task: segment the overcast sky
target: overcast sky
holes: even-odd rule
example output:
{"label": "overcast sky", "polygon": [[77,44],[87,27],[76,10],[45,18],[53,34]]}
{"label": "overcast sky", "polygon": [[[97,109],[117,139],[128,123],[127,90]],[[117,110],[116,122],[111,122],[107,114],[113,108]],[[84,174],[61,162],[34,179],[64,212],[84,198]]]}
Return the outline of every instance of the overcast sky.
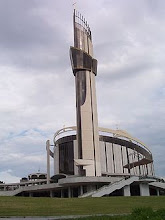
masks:
{"label": "overcast sky", "polygon": [[[15,181],[24,176],[37,171],[46,172],[46,156],[45,143],[48,138],[52,143],[54,132],[64,126],[72,126],[76,124],[75,103],[75,86],[69,58],[69,48],[73,43],[72,11],[73,13],[72,0],[0,0],[0,128],[0,180],[7,182]],[[155,162],[156,176],[165,176],[165,92],[165,42],[165,1],[159,0],[84,0],[77,0],[77,10],[82,13],[89,23],[92,31],[95,58],[98,59],[98,74],[96,78],[99,126],[115,129],[117,128],[125,130],[142,141],[151,149]]]}

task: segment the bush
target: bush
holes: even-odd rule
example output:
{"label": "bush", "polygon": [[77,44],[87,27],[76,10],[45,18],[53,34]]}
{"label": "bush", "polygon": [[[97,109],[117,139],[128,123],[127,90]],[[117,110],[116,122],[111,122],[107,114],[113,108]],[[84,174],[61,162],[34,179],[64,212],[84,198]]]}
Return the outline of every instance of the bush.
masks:
{"label": "bush", "polygon": [[160,209],[156,211],[153,211],[152,208],[148,207],[149,208],[135,208],[132,213],[129,217],[130,220],[161,220],[165,219],[165,209]]}
{"label": "bush", "polygon": [[155,215],[161,218],[161,219],[165,219],[165,209],[160,209],[155,212],[157,214]]}

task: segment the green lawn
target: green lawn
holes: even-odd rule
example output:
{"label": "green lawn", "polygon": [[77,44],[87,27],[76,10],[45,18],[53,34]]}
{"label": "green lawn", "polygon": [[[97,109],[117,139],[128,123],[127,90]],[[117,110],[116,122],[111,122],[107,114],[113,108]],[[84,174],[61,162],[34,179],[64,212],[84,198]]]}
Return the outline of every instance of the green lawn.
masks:
{"label": "green lawn", "polygon": [[[131,214],[124,215],[118,216],[100,216],[86,217],[82,219],[83,218],[77,218],[77,220],[164,220],[165,218],[165,209],[159,209],[156,211],[155,211],[151,208],[137,208],[133,210]],[[73,220],[72,218],[71,220]]]}
{"label": "green lawn", "polygon": [[0,197],[0,217],[5,216],[49,216],[72,215],[78,215],[111,214],[115,214],[130,213],[134,208],[141,207],[150,207],[154,210],[165,208],[165,196],[161,196],[159,197],[115,197],[93,198],[85,198],[79,199],[75,198],[71,199],[47,198],[43,198],[39,197],[38,198],[32,197],[31,198],[27,197]]}

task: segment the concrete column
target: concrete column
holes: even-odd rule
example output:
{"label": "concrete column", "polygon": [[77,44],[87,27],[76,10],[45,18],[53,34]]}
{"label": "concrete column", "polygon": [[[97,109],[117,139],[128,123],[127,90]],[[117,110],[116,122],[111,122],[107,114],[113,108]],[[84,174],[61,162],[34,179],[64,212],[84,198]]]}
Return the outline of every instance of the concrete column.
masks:
{"label": "concrete column", "polygon": [[51,189],[50,193],[50,197],[53,198],[54,197],[54,193]]}
{"label": "concrete column", "polygon": [[61,198],[64,198],[64,192],[62,188],[61,191]]}
{"label": "concrete column", "polygon": [[68,198],[71,198],[71,189],[72,188],[68,187]]}
{"label": "concrete column", "polygon": [[83,186],[81,184],[80,189],[80,195],[83,195]]}
{"label": "concrete column", "polygon": [[140,183],[140,196],[150,196],[149,187],[148,183]]}
{"label": "concrete column", "polygon": [[130,191],[130,185],[126,185],[128,186],[124,186],[123,190],[124,192],[124,196],[131,196]]}
{"label": "concrete column", "polygon": [[[74,149],[74,159],[78,159],[78,144],[77,140],[75,140],[73,141]],[[79,173],[79,172],[78,165],[77,167],[75,161],[74,163],[74,175],[78,175]]]}
{"label": "concrete column", "polygon": [[158,188],[156,189],[157,191],[157,196],[160,196],[160,193]]}
{"label": "concrete column", "polygon": [[54,145],[54,175],[59,174],[59,147],[58,143],[55,147]]}
{"label": "concrete column", "polygon": [[33,197],[33,192],[29,192],[29,197]]}
{"label": "concrete column", "polygon": [[48,139],[46,142],[47,158],[47,184],[51,183],[50,182],[50,142]]}

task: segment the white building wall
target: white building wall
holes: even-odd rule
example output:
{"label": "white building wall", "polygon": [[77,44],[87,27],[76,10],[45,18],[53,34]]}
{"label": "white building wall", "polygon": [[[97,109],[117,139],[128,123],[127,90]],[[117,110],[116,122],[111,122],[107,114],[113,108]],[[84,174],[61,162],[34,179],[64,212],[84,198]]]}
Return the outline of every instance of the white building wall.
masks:
{"label": "white building wall", "polygon": [[115,173],[123,173],[122,164],[121,150],[121,146],[116,144],[113,144],[114,156],[115,169]]}
{"label": "white building wall", "polygon": [[149,187],[148,183],[142,183],[138,186],[140,186],[140,196],[150,196]]}
{"label": "white building wall", "polygon": [[[77,140],[75,140],[73,141],[74,151],[74,159],[78,159],[78,145]],[[74,175],[78,175],[78,165],[77,167],[75,161],[74,163]]]}
{"label": "white building wall", "polygon": [[[126,147],[123,146],[122,149],[123,165],[123,166],[128,164],[127,155],[126,151]],[[128,173],[128,169],[124,168],[124,173]]]}
{"label": "white building wall", "polygon": [[113,158],[112,143],[106,143],[106,147],[107,157],[107,165],[108,173],[114,173],[114,169]]}
{"label": "white building wall", "polygon": [[104,173],[106,172],[106,162],[105,147],[105,143],[104,142],[100,142],[100,149],[101,163],[101,172]]}
{"label": "white building wall", "polygon": [[90,74],[91,84],[92,101],[92,103],[93,109],[92,107],[93,113],[93,130],[94,140],[95,156],[96,176],[101,176],[101,163],[100,154],[99,139],[99,135],[98,122],[97,105],[96,95],[95,80],[95,74],[91,72]]}
{"label": "white building wall", "polygon": [[152,164],[151,163],[147,165],[148,167],[148,175],[152,175]]}
{"label": "white building wall", "polygon": [[131,196],[130,191],[130,185],[127,185],[123,187],[124,195],[125,196]]}
{"label": "white building wall", "polygon": [[[130,165],[133,161],[133,150],[128,148],[128,153],[129,161]],[[130,169],[130,174],[133,175],[134,175],[134,170],[132,169]]]}
{"label": "white building wall", "polygon": [[54,147],[54,175],[59,174],[59,145],[58,145]]}

